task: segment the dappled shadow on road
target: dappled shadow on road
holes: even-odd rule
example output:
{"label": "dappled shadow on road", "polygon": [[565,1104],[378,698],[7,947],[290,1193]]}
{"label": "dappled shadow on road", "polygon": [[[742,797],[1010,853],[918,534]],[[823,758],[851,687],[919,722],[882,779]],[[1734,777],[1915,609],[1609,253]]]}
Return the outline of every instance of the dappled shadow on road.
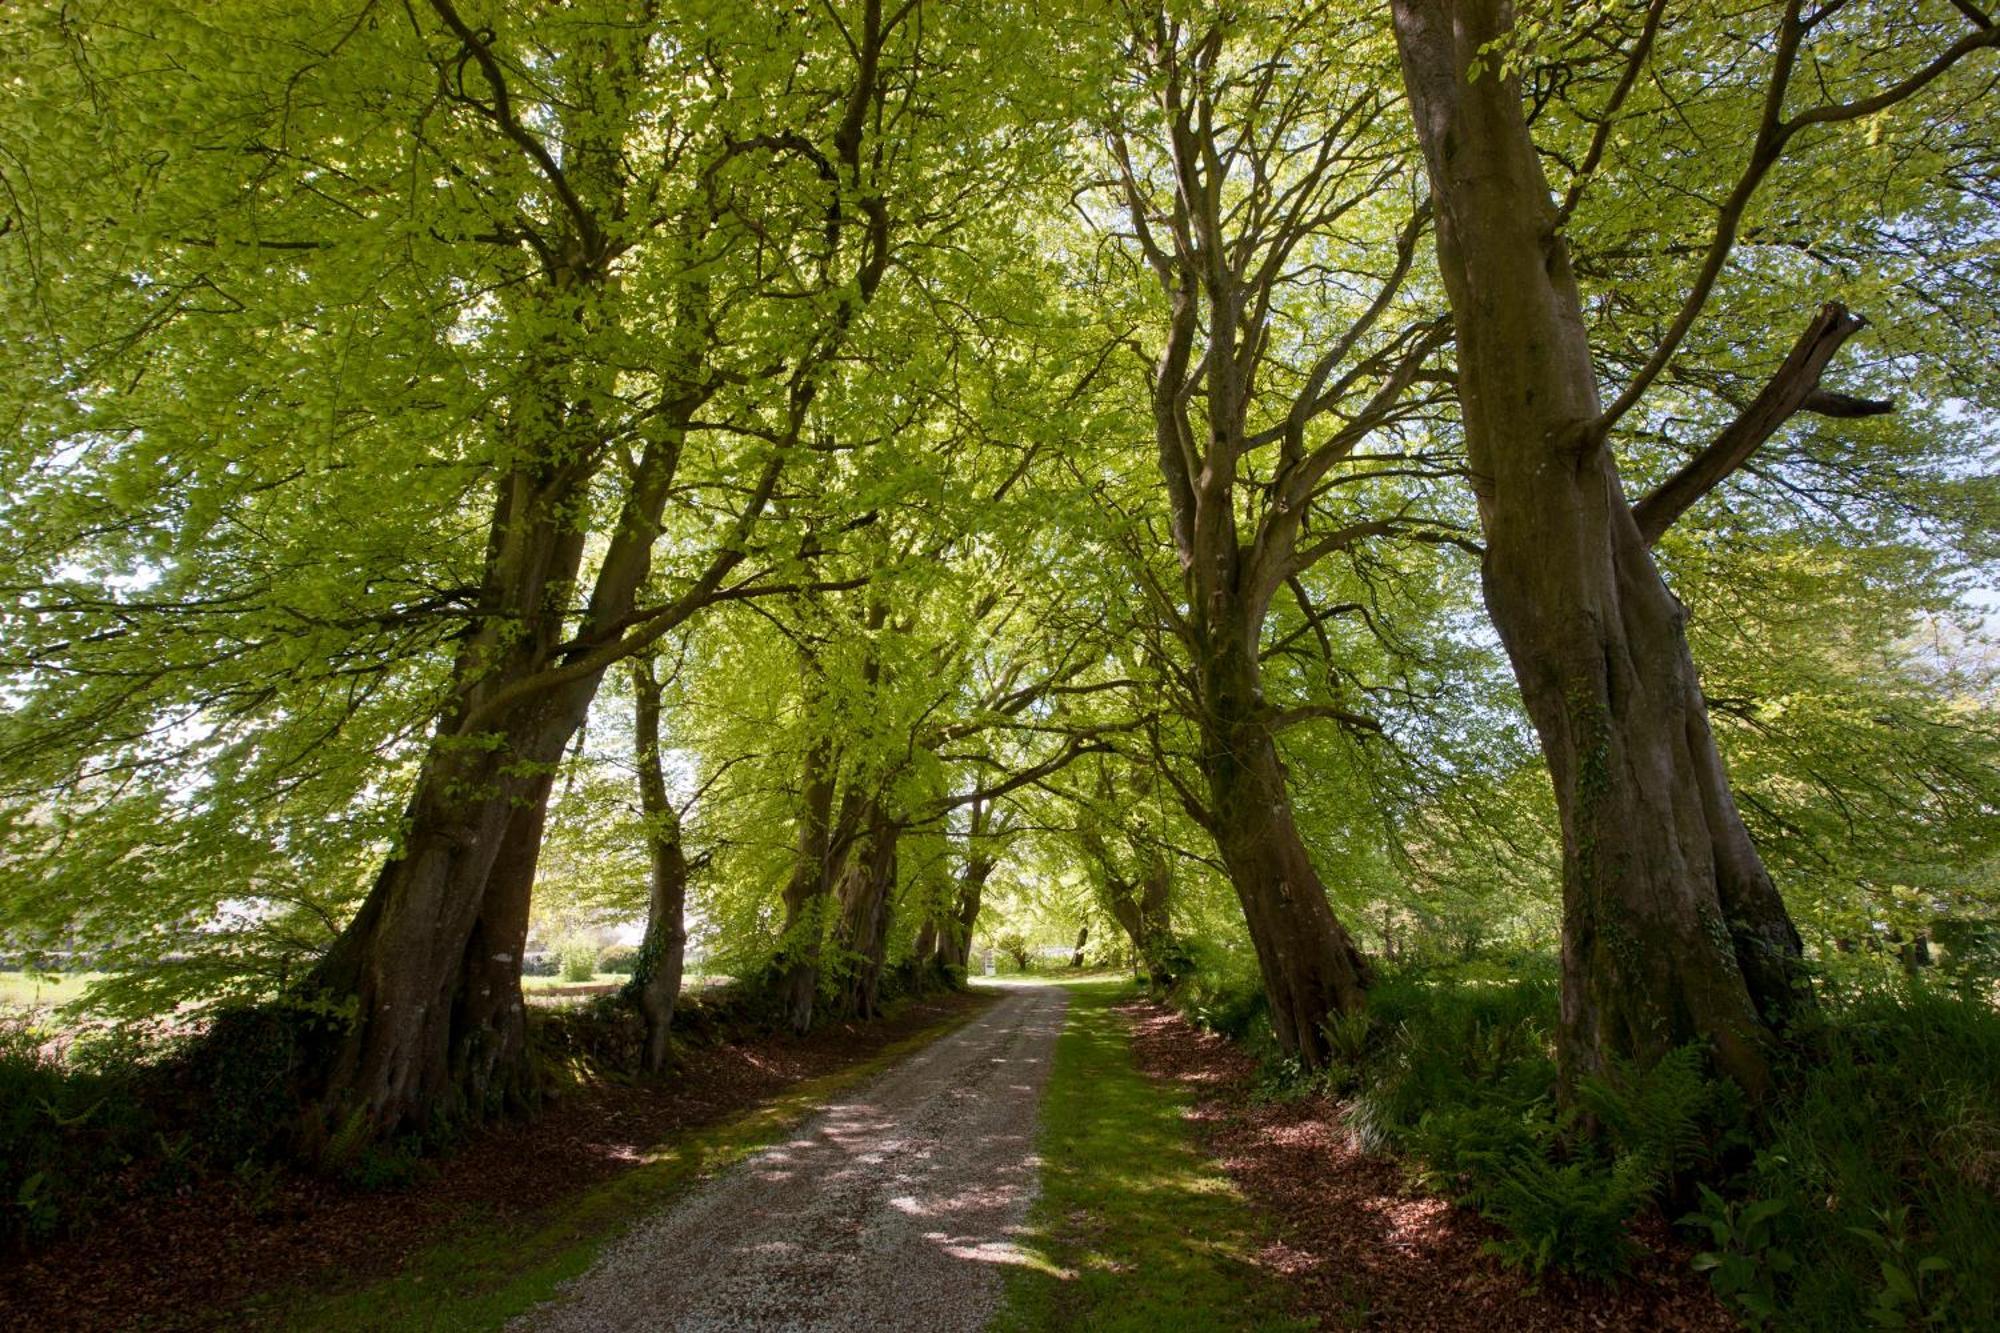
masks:
{"label": "dappled shadow on road", "polygon": [[[580,1198],[657,1160],[663,1150],[772,1103],[807,1080],[832,1075],[942,1021],[994,1004],[986,998],[949,994],[905,1003],[888,1020],[824,1027],[803,1038],[775,1034],[687,1048],[675,1073],[664,1080],[583,1085],[532,1119],[509,1120],[475,1135],[454,1154],[423,1162],[415,1181],[401,1189],[349,1188],[322,1176],[268,1173],[197,1179],[173,1192],[136,1187],[89,1232],[26,1255],[0,1256],[0,1327],[100,1330],[281,1326],[294,1308],[355,1287],[368,1291],[465,1234],[525,1234]],[[437,1301],[447,1307],[525,1261],[518,1253],[493,1255],[467,1244],[463,1274],[438,1266],[430,1274]],[[254,1315],[239,1309],[248,1299],[260,1302]]]}
{"label": "dappled shadow on road", "polygon": [[1037,1181],[1036,1111],[1066,1002],[1062,991],[1015,991],[964,1029],[923,1049],[853,1094],[836,1099],[794,1135],[756,1155],[682,1203],[642,1223],[611,1247],[593,1270],[520,1325],[539,1329],[875,1329],[884,1327],[983,1328],[998,1290],[998,1269],[1028,1260],[1020,1230]]}

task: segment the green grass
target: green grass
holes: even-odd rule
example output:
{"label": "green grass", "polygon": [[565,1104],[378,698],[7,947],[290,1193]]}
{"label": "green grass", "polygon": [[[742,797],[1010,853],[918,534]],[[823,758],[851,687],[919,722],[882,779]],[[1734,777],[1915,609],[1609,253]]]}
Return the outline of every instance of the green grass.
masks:
{"label": "green grass", "polygon": [[1249,1205],[1195,1146],[1182,1112],[1188,1099],[1147,1078],[1133,1067],[1125,1025],[1112,1008],[1135,993],[1128,979],[1075,982],[1065,1030],[1058,1041],[1045,1100],[1039,1150],[1044,1163],[1041,1195],[1030,1217],[1029,1263],[1012,1270],[993,1329],[1005,1333],[1051,1330],[1133,1330],[1296,1330],[1313,1326],[1285,1316],[1285,1288],[1249,1262],[1262,1237]]}
{"label": "green grass", "polygon": [[553,1207],[531,1222],[471,1219],[434,1245],[410,1255],[395,1276],[330,1291],[302,1289],[261,1296],[227,1317],[228,1325],[344,1333],[349,1330],[481,1330],[497,1328],[552,1295],[559,1284],[586,1271],[604,1245],[640,1219],[675,1200],[704,1179],[782,1138],[833,1095],[862,1081],[978,1015],[976,1009],[954,1016],[886,1048],[866,1061],[832,1074],[802,1083],[780,1097],[731,1120],[689,1134],[650,1153],[645,1163]]}
{"label": "green grass", "polygon": [[591,980],[584,982],[575,982],[558,975],[536,976],[524,976],[521,980],[523,989],[530,992],[580,986],[622,985],[629,979],[626,975],[597,974]]}
{"label": "green grass", "polygon": [[24,1009],[53,1007],[81,998],[88,986],[107,975],[95,972],[60,975],[34,974],[18,971],[0,971],[0,1008]]}

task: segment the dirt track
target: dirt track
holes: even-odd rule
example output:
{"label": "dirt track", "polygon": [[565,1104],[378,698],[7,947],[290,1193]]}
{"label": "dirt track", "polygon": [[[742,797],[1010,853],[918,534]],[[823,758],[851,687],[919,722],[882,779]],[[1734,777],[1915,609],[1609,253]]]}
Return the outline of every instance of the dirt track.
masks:
{"label": "dirt track", "polygon": [[834,1102],[788,1140],[733,1168],[669,1210],[641,1222],[606,1251],[594,1268],[512,1326],[523,1330],[875,1330],[889,1327],[976,1331],[986,1324],[1038,1180],[1033,1150],[1040,1098],[1068,995],[1057,986],[1019,989],[973,1022]]}

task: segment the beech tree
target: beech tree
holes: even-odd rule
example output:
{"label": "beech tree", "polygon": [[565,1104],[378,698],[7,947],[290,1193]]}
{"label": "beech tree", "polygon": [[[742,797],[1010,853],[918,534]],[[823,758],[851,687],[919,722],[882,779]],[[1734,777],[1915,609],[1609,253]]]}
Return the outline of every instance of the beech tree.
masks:
{"label": "beech tree", "polygon": [[[209,348],[161,334],[195,322],[246,328],[289,315],[254,290],[280,262],[305,302],[339,300],[334,316],[298,312],[289,334],[308,348],[380,338],[369,266],[384,248],[421,251],[419,272],[456,298],[430,345],[474,347],[483,363],[435,417],[465,453],[460,495],[491,507],[461,590],[439,599],[464,627],[436,696],[436,722],[379,877],[302,992],[341,1014],[316,1099],[322,1124],[391,1127],[454,1109],[477,1112],[525,1093],[518,967],[551,773],[608,668],[717,602],[767,595],[810,568],[751,540],[813,419],[814,402],[889,271],[893,246],[949,219],[926,215],[926,202],[976,176],[959,151],[919,134],[877,135],[887,117],[944,129],[924,111],[968,65],[940,75],[919,51],[952,40],[910,5],[887,12],[874,0],[810,23],[729,25],[707,9],[549,9],[531,29],[439,1],[389,21],[369,12],[344,27],[281,15],[246,65],[236,24],[161,9],[79,23],[52,9],[44,20],[51,48],[82,51],[62,92],[87,100],[170,42],[190,57],[153,95],[158,104],[203,109],[132,123],[128,143],[143,209],[109,208],[75,247],[41,229],[44,296],[69,264],[134,309],[125,351],[216,366]],[[112,357],[86,363],[57,341],[44,384],[77,383],[57,430],[136,439],[174,460],[175,391]],[[669,497],[678,493],[711,516],[680,545],[666,596],[642,605]],[[364,393],[334,410],[341,439],[366,430],[382,406]],[[56,171],[84,145],[57,129],[36,146],[35,171]],[[316,124],[296,121],[297,89],[309,89]],[[601,521],[608,536],[586,565],[586,531]],[[703,42],[676,40],[675,24],[700,24]],[[168,159],[147,155],[164,133]]]}
{"label": "beech tree", "polygon": [[[1282,1047],[1312,1065],[1324,1058],[1323,1018],[1363,1004],[1369,967],[1337,919],[1295,822],[1274,734],[1284,725],[1317,718],[1366,727],[1360,714],[1330,702],[1289,711],[1264,699],[1261,665],[1268,608],[1281,592],[1305,598],[1299,577],[1319,562],[1422,523],[1405,496],[1380,484],[1411,460],[1394,428],[1423,409],[1419,378],[1442,338],[1436,321],[1402,301],[1426,213],[1400,190],[1402,136],[1367,62],[1366,33],[1329,6],[1310,6],[1282,18],[1183,16],[1173,9],[1132,9],[1128,49],[1140,95],[1105,128],[1123,230],[1156,280],[1165,308],[1149,386],[1157,463],[1184,587],[1151,589],[1156,606],[1180,642],[1200,737],[1205,792],[1185,792],[1191,813],[1212,832],[1242,902]],[[1315,307],[1293,300],[1306,274],[1325,267],[1352,275],[1351,298]],[[1397,237],[1350,249],[1344,229],[1358,213]]]}
{"label": "beech tree", "polygon": [[1700,1040],[1753,1092],[1814,971],[1990,909],[2000,777],[1989,603],[2000,511],[1990,420],[2000,399],[1994,24],[1971,3],[1396,0],[1390,13],[1333,0],[1279,9],[849,0],[769,11],[702,0],[29,1],[0,12],[0,344],[0,949],[39,958],[78,949],[118,975],[92,996],[130,1017],[219,1002],[278,1005],[294,1031],[305,1147],[490,1113],[536,1094],[519,968],[531,917],[646,924],[631,987],[650,1070],[668,1058],[690,932],[745,1006],[795,1028],[879,1013],[900,986],[962,978],[974,944],[1032,920],[1046,945],[1127,938],[1156,984],[1262,993],[1281,1049],[1322,1064],[1327,1019],[1365,1005],[1372,962],[1562,944],[1567,1077]]}
{"label": "beech tree", "polygon": [[[1738,469],[1797,412],[1861,416],[1889,406],[1821,387],[1823,372],[1863,322],[1835,302],[1818,308],[1762,390],[1683,466],[1640,500],[1628,501],[1612,445],[1614,433],[1672,363],[1716,288],[1751,200],[1798,136],[1881,112],[1922,91],[2000,35],[1979,12],[1960,5],[1944,41],[1928,16],[1901,25],[1864,7],[1787,0],[1775,15],[1742,170],[1718,207],[1684,297],[1649,354],[1605,402],[1563,229],[1620,129],[1619,110],[1645,74],[1668,13],[1655,2],[1620,51],[1623,65],[1565,195],[1553,193],[1541,162],[1515,55],[1522,34],[1508,0],[1394,0],[1394,23],[1437,216],[1438,260],[1454,312],[1462,420],[1484,528],[1486,604],[1504,641],[1550,767],[1565,839],[1563,1055],[1570,1078],[1627,1055],[1649,1060],[1694,1037],[1713,1042],[1719,1063],[1755,1094],[1768,1088],[1771,1038],[1803,1000],[1800,937],[1737,809],[1687,644],[1684,607],[1661,579],[1649,549],[1690,506]],[[1812,42],[1850,39],[1888,20],[1897,34],[1898,57],[1822,61]],[[1794,92],[1801,61],[1821,77]]]}

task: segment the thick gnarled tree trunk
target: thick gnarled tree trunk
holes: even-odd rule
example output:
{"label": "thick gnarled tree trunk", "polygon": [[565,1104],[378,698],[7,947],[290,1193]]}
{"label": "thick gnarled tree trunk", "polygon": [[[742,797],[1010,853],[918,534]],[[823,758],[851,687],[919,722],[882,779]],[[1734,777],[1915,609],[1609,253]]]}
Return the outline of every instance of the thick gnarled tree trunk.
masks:
{"label": "thick gnarled tree trunk", "polygon": [[1684,610],[1661,580],[1600,428],[1603,411],[1577,287],[1514,81],[1467,75],[1482,47],[1507,35],[1513,19],[1505,0],[1393,0],[1394,17],[1413,111],[1432,183],[1440,263],[1454,312],[1464,424],[1486,543],[1484,591],[1546,756],[1561,816],[1564,851],[1562,1054],[1567,1081],[1624,1057],[1647,1061],[1688,1040],[1712,1041],[1719,1063],[1754,1094],[1768,1086],[1770,1038],[1799,998],[1800,942],[1738,814],[1710,727],[1684,631]]}
{"label": "thick gnarled tree trunk", "polygon": [[[499,613],[463,648],[457,665],[460,692],[437,732],[407,810],[402,847],[383,867],[363,907],[305,983],[305,992],[353,1006],[346,1023],[317,1069],[316,1108],[305,1129],[308,1145],[358,1122],[381,1132],[449,1116],[480,1115],[529,1095],[519,978],[532,882],[553,768],[586,712],[597,682],[592,678],[494,707],[497,692],[540,667],[561,637],[562,621],[554,599],[576,576],[583,538],[554,517],[546,486],[518,473],[502,489],[493,522],[485,604]],[[460,734],[467,718],[482,720],[474,736]],[[528,632],[512,636],[503,620]]]}
{"label": "thick gnarled tree trunk", "polygon": [[833,938],[838,971],[838,1005],[843,1016],[864,1019],[880,1016],[880,982],[887,955],[887,944],[899,864],[898,854],[901,829],[880,797],[867,801],[865,850],[850,858],[837,890],[839,914]]}

